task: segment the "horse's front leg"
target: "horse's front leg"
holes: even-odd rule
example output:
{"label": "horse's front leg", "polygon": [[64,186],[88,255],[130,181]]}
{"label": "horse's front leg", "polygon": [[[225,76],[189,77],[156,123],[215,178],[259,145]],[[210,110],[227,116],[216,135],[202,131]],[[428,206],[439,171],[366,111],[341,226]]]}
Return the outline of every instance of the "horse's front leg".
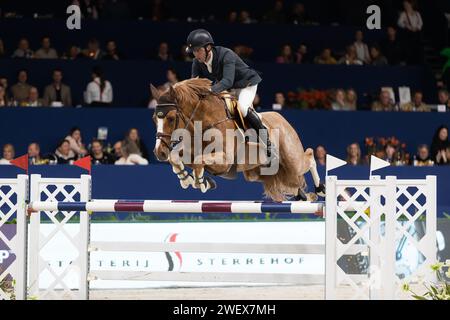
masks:
{"label": "horse's front leg", "polygon": [[205,178],[204,171],[204,166],[202,165],[197,165],[193,167],[194,179],[194,188],[199,188],[203,194],[209,190],[213,190],[216,188],[216,184],[214,180],[211,178],[207,176]]}
{"label": "horse's front leg", "polygon": [[191,186],[195,187],[194,178],[186,169],[182,161],[178,158],[178,160],[169,158],[169,162],[172,166],[172,169],[179,179],[180,184],[183,189],[187,189],[190,185]]}

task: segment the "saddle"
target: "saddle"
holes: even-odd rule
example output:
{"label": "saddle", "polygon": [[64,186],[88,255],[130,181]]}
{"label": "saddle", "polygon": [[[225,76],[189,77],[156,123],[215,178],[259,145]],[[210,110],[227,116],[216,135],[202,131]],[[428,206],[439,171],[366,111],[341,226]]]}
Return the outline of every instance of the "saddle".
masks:
{"label": "saddle", "polygon": [[234,96],[230,93],[226,91],[220,93],[220,97],[223,101],[224,102],[227,115],[230,119],[233,119],[234,124],[237,129],[248,130],[249,126],[244,119],[240,110],[238,101],[235,96]]}

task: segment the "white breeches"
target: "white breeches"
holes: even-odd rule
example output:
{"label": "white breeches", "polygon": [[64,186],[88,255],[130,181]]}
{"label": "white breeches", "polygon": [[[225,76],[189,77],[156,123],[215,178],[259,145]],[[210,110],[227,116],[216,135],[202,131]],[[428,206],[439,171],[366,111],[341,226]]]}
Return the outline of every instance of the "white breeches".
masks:
{"label": "white breeches", "polygon": [[239,104],[239,108],[244,118],[247,116],[248,110],[253,104],[254,99],[257,91],[257,87],[258,85],[257,84],[255,85],[240,89],[235,89],[235,93],[238,99]]}

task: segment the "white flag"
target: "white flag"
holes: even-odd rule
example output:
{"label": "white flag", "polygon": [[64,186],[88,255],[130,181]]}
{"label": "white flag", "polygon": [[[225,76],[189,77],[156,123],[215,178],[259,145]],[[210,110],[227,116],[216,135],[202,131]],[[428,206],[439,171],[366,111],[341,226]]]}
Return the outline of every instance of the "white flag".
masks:
{"label": "white flag", "polygon": [[371,155],[370,166],[370,173],[371,173],[376,170],[389,166],[390,166],[390,163],[386,161]]}
{"label": "white flag", "polygon": [[328,170],[329,171],[347,164],[347,162],[338,158],[335,157],[328,154],[326,156],[326,171],[328,174]]}

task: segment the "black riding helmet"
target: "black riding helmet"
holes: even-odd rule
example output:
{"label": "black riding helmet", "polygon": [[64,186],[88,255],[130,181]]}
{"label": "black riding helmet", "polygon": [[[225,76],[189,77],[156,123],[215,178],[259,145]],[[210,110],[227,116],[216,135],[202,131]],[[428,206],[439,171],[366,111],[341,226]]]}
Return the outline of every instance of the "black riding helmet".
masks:
{"label": "black riding helmet", "polygon": [[187,45],[186,52],[188,53],[192,53],[194,47],[204,47],[208,45],[209,44],[213,45],[214,43],[213,39],[211,35],[207,30],[203,29],[196,29],[191,32],[188,36],[187,41]]}

